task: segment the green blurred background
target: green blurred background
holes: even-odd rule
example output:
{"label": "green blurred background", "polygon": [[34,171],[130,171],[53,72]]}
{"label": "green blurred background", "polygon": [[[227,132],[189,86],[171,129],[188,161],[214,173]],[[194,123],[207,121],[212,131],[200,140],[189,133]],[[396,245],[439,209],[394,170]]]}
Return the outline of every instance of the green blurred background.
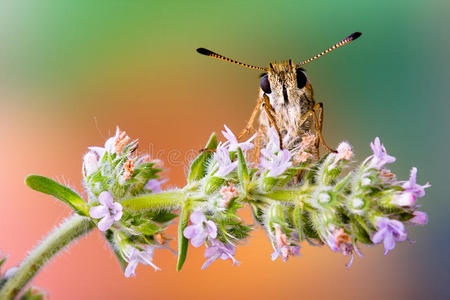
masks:
{"label": "green blurred background", "polygon": [[323,101],[325,106],[325,135],[329,144],[334,145],[343,140],[351,141],[360,160],[370,153],[369,142],[377,135],[398,162],[391,168],[406,180],[411,166],[418,166],[420,184],[430,180],[432,186],[422,204],[430,219],[428,226],[411,228],[409,236],[417,242],[413,245],[404,242],[384,258],[382,246],[363,249],[364,257],[356,260],[350,270],[345,270],[346,259],[328,250],[304,245],[301,257],[285,263],[270,261],[271,246],[259,229],[247,245],[238,249],[237,256],[242,266],[232,268],[228,262],[220,262],[201,272],[202,250],[192,249],[182,273],[175,273],[175,258],[169,253],[157,253],[154,262],[164,270],[157,273],[139,266],[137,279],[125,279],[98,232],[91,234],[54,261],[35,278],[35,284],[49,291],[52,299],[167,299],[178,298],[239,299],[356,298],[375,299],[417,299],[450,297],[449,277],[450,263],[448,157],[450,146],[449,132],[450,26],[450,5],[448,1],[401,1],[89,1],[0,1],[0,121],[1,129],[0,166],[1,214],[0,221],[0,250],[11,255],[7,266],[18,263],[35,243],[58,222],[69,214],[69,209],[52,199],[28,190],[22,183],[28,173],[38,173],[55,178],[81,191],[81,158],[87,146],[101,144],[118,124],[131,136],[140,138],[141,150],[156,153],[166,162],[168,186],[183,186],[187,153],[200,148],[212,131],[219,131],[226,122],[235,132],[244,126],[255,103],[259,81],[257,72],[203,57],[194,52],[196,47],[205,47],[251,64],[266,66],[271,60],[306,59],[355,31],[363,31],[363,37],[305,67],[315,90],[316,101]]}

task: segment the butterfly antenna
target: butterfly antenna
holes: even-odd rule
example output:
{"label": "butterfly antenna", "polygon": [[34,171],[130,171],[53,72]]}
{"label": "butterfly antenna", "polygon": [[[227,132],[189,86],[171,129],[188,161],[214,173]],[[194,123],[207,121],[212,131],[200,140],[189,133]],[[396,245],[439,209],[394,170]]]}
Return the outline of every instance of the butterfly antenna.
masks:
{"label": "butterfly antenna", "polygon": [[251,65],[240,62],[235,60],[216,53],[207,49],[203,48],[199,48],[195,50],[201,54],[211,57],[221,60],[225,61],[242,66],[250,69],[257,70],[266,71],[266,69],[261,67]]}
{"label": "butterfly antenna", "polygon": [[320,57],[338,48],[347,44],[361,36],[362,33],[360,32],[355,32],[353,33],[341,41],[337,43],[331,47],[324,51],[318,54],[313,57],[306,60],[296,65],[297,68],[303,65],[315,60]]}

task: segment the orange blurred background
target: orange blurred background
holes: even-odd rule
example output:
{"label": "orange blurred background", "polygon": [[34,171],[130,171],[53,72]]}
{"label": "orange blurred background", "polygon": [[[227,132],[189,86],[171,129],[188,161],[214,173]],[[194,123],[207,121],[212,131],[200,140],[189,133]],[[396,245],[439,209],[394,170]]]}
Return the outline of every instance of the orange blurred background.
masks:
{"label": "orange blurred background", "polygon": [[6,267],[16,265],[43,236],[70,213],[70,209],[54,199],[27,189],[22,182],[27,174],[36,173],[54,178],[82,193],[81,176],[81,159],[88,146],[102,145],[118,124],[133,138],[140,138],[140,150],[156,153],[166,162],[167,187],[185,185],[186,156],[202,147],[212,131],[220,131],[225,123],[237,132],[244,126],[255,103],[259,81],[257,73],[197,55],[193,49],[203,46],[252,64],[265,65],[271,60],[304,60],[356,30],[365,34],[356,42],[306,67],[318,100],[325,104],[325,135],[329,144],[334,145],[345,139],[351,142],[360,159],[369,154],[369,143],[378,134],[398,162],[393,168],[402,179],[407,177],[411,166],[418,166],[420,184],[430,181],[433,186],[422,203],[430,216],[430,225],[410,229],[410,237],[418,242],[413,245],[402,243],[384,258],[382,246],[363,249],[364,258],[357,258],[349,270],[345,269],[346,258],[327,249],[303,245],[302,256],[286,263],[270,260],[271,246],[261,230],[255,230],[247,245],[238,248],[236,257],[242,264],[237,268],[228,261],[218,261],[202,272],[203,249],[189,249],[187,262],[180,273],[175,272],[176,257],[167,251],[157,251],[154,260],[163,272],[154,272],[151,267],[138,266],[136,278],[126,279],[100,234],[95,230],[55,259],[35,277],[33,284],[49,292],[51,299],[253,299],[381,299],[418,299],[449,296],[449,256],[448,183],[444,181],[448,173],[449,129],[448,81],[450,77],[449,69],[448,4],[444,2],[380,1],[375,5],[350,1],[307,3],[293,1],[197,2],[144,3],[119,1],[103,4],[80,1],[76,3],[30,4],[3,2],[0,8],[0,166],[0,250],[10,255]]}

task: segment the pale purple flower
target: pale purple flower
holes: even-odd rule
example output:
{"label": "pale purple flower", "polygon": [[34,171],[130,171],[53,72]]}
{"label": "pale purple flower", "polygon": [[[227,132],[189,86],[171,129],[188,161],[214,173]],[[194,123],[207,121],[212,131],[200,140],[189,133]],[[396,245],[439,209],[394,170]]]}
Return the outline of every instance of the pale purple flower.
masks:
{"label": "pale purple flower", "polygon": [[261,167],[269,171],[267,176],[272,177],[276,177],[280,175],[286,171],[286,169],[292,166],[292,162],[290,160],[292,156],[291,152],[286,149],[280,150],[276,154],[268,151],[267,149],[262,149],[261,152],[262,156],[260,162]]}
{"label": "pale purple flower", "polygon": [[220,143],[214,154],[214,157],[218,164],[219,168],[215,175],[221,177],[228,175],[231,172],[237,167],[238,163],[238,161],[236,161],[232,162],[230,158],[229,150],[221,144]]}
{"label": "pale purple flower", "polygon": [[153,258],[154,248],[149,245],[144,251],[140,251],[134,247],[128,246],[126,252],[128,264],[125,270],[125,277],[129,278],[131,276],[136,276],[135,271],[139,263],[151,266],[157,271],[161,269],[151,262]]}
{"label": "pale purple flower", "polygon": [[425,194],[425,188],[427,188],[431,186],[428,182],[424,185],[418,185],[416,182],[417,169],[418,168],[414,167],[411,170],[409,180],[404,182],[402,186],[403,187],[405,191],[413,193],[416,197],[423,197]]}
{"label": "pale purple flower", "polygon": [[425,194],[425,188],[431,187],[430,186],[429,182],[424,185],[418,185],[416,182],[417,168],[413,167],[410,173],[410,177],[408,181],[403,181],[402,188],[405,190],[395,195],[393,199],[393,203],[402,206],[411,206],[415,204],[417,197],[423,197]]}
{"label": "pale purple flower", "polygon": [[391,250],[395,247],[395,242],[399,242],[407,240],[407,232],[405,228],[403,223],[397,220],[391,219],[384,217],[377,217],[376,223],[378,230],[373,236],[372,239],[373,243],[377,244],[383,241],[385,250],[385,256]]}
{"label": "pale purple flower", "polygon": [[162,191],[161,185],[167,181],[166,179],[160,180],[154,179],[150,179],[146,184],[144,187],[145,189],[153,191],[151,192],[154,193],[158,193]]}
{"label": "pale purple flower", "polygon": [[122,209],[123,209],[121,204],[113,201],[112,195],[108,191],[104,191],[99,195],[98,200],[101,205],[93,207],[90,209],[89,213],[91,217],[97,219],[102,218],[98,223],[98,227],[101,231],[105,231],[109,229],[115,221],[119,221],[123,214]]}
{"label": "pale purple flower", "polygon": [[209,265],[215,261],[220,258],[223,260],[231,259],[233,261],[233,265],[239,265],[239,262],[234,258],[235,250],[236,250],[234,246],[230,244],[226,244],[226,245],[221,242],[217,240],[211,240],[211,244],[207,248],[205,251],[204,255],[207,259],[207,261],[203,264],[202,269],[206,269]]}
{"label": "pale purple flower", "polygon": [[256,133],[246,141],[239,143],[236,137],[232,131],[225,125],[224,124],[225,130],[221,130],[223,135],[227,140],[228,141],[224,144],[227,146],[229,151],[236,151],[239,147],[244,152],[250,150],[254,148],[254,145],[250,142],[256,137]]}
{"label": "pale purple flower", "polygon": [[421,211],[417,211],[413,212],[414,217],[409,220],[411,222],[419,225],[423,225],[427,224],[428,220],[428,217],[426,213]]}
{"label": "pale purple flower", "polygon": [[207,238],[214,239],[217,237],[217,227],[215,223],[211,220],[207,220],[204,214],[200,211],[196,211],[191,214],[190,219],[193,224],[188,226],[184,229],[183,233],[185,237],[191,240],[191,245],[195,247],[199,247],[204,243]]}
{"label": "pale purple flower", "polygon": [[91,151],[87,153],[86,153],[83,158],[83,164],[86,177],[87,176],[89,176],[98,170],[98,156],[96,152],[92,151]]}
{"label": "pale purple flower", "polygon": [[374,154],[372,156],[371,163],[370,161],[369,167],[371,167],[379,170],[380,169],[386,164],[392,163],[395,162],[396,158],[387,154],[386,150],[383,144],[381,144],[379,137],[376,137],[373,143],[371,141],[370,145]]}

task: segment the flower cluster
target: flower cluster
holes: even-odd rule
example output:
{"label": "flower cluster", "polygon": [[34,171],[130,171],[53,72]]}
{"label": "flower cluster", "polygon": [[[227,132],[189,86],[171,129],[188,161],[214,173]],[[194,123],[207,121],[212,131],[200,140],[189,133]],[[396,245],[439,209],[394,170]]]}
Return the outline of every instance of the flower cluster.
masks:
{"label": "flower cluster", "polygon": [[125,272],[126,277],[134,276],[136,267],[139,263],[153,266],[156,270],[160,269],[152,263],[154,247],[165,248],[167,239],[163,238],[162,233],[176,215],[172,212],[170,207],[157,211],[137,212],[125,209],[122,204],[123,200],[134,198],[144,195],[153,195],[162,191],[161,185],[166,181],[159,179],[159,173],[163,170],[156,168],[161,165],[160,160],[153,160],[147,155],[135,155],[138,144],[137,140],[133,140],[123,131],[117,128],[115,135],[107,140],[104,147],[90,147],[83,160],[83,174],[84,184],[87,191],[90,206],[89,215],[95,221],[99,220],[97,224],[98,229],[103,232],[118,256],[122,264],[128,263]]}
{"label": "flower cluster", "polygon": [[[191,163],[184,188],[163,190],[160,175],[160,161],[150,159],[148,155],[136,155],[137,140],[131,140],[126,133],[117,128],[115,135],[106,141],[104,147],[90,147],[83,160],[83,180],[88,196],[88,205],[73,192],[72,197],[62,199],[83,216],[89,216],[103,234],[123,267],[126,277],[134,276],[138,264],[149,265],[160,270],[153,262],[154,249],[160,248],[170,249],[168,243],[170,239],[164,232],[174,218],[179,217],[178,232],[178,254],[177,270],[181,269],[185,261],[189,243],[196,248],[205,247],[203,269],[220,259],[229,260],[235,265],[239,264],[235,257],[237,247],[245,243],[255,225],[247,224],[238,215],[239,209],[249,205],[256,224],[265,230],[273,248],[271,255],[272,260],[279,258],[285,262],[292,256],[300,256],[300,246],[305,241],[317,245],[326,245],[333,251],[349,257],[348,267],[352,264],[355,253],[360,255],[360,246],[383,243],[386,254],[394,248],[396,243],[408,240],[407,225],[427,224],[427,214],[419,210],[417,200],[425,195],[425,190],[430,184],[417,184],[417,169],[412,167],[409,180],[401,181],[385,166],[396,161],[394,157],[388,154],[378,137],[370,145],[374,153],[358,165],[352,165],[353,150],[349,143],[343,141],[337,148],[337,152],[318,157],[316,135],[306,132],[294,148],[282,148],[277,131],[271,127],[267,132],[268,140],[260,151],[260,157],[252,162],[250,158],[255,136],[241,143],[226,125],[223,134],[225,141],[218,144],[216,135],[212,134],[206,146]],[[51,181],[42,179],[36,186],[42,191],[41,186]],[[47,187],[44,192],[54,195],[62,194],[52,191]],[[62,186],[65,194],[68,188]]]}

